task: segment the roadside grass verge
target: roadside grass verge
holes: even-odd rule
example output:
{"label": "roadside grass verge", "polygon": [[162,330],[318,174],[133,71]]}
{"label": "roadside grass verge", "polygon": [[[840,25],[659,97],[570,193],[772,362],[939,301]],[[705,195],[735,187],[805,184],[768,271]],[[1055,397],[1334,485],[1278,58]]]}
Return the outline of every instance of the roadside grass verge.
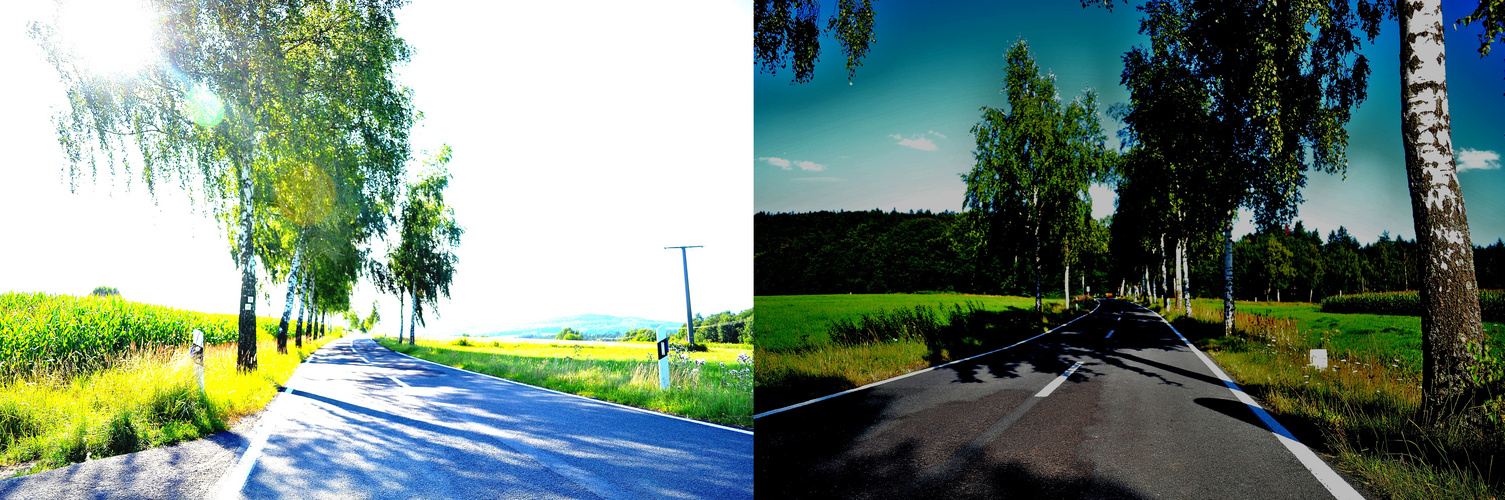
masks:
{"label": "roadside grass verge", "polygon": [[[1412,316],[1323,313],[1315,303],[1237,303],[1237,333],[1223,337],[1221,300],[1196,300],[1192,318],[1171,312],[1166,316],[1185,335],[1206,352],[1251,395],[1259,399],[1268,411],[1307,445],[1335,456],[1339,467],[1348,470],[1378,492],[1392,498],[1499,498],[1505,491],[1505,460],[1495,460],[1505,449],[1499,426],[1505,413],[1505,401],[1497,396],[1484,404],[1489,421],[1469,426],[1454,420],[1435,427],[1419,423],[1421,392],[1420,318]],[[1505,335],[1505,324],[1484,323],[1492,353],[1500,351]],[[1309,366],[1309,349],[1328,349],[1329,368],[1321,371]],[[1490,394],[1500,396],[1500,381],[1490,384]]]}
{"label": "roadside grass verge", "polygon": [[210,346],[205,349],[205,392],[200,392],[193,377],[193,366],[185,347],[162,346],[126,352],[107,368],[81,375],[66,367],[24,378],[14,378],[0,386],[0,465],[17,468],[16,475],[35,473],[81,462],[195,439],[228,429],[238,418],[258,412],[269,403],[297,366],[311,353],[340,334],[332,327],[334,333],[316,340],[306,340],[301,349],[289,344],[287,354],[277,354],[275,340],[264,336],[258,340],[258,370],[244,374],[236,369],[236,344],[230,343]]}
{"label": "roadside grass verge", "polygon": [[[767,411],[1003,347],[1051,329],[1086,312],[1065,310],[1058,299],[1044,315],[1032,312],[1033,298],[953,295],[933,308],[923,304],[935,303],[936,295],[834,295],[809,297],[755,297],[755,307],[775,305],[764,310],[754,348],[758,362],[754,369],[758,412]],[[799,325],[803,332],[821,332],[820,336],[801,334],[799,343],[780,342],[762,343],[770,337],[789,339],[789,333],[771,330],[779,325]],[[892,309],[871,309],[879,304],[888,304]]]}
{"label": "roadside grass verge", "polygon": [[[1033,298],[1025,297],[953,294],[848,294],[835,295],[754,296],[754,307],[759,313],[754,344],[764,349],[778,351],[802,346],[826,344],[830,339],[828,325],[837,320],[856,321],[866,315],[898,309],[912,309],[918,305],[943,310],[970,303],[979,304],[982,309],[1003,310],[1010,308],[1027,309],[1033,308]],[[1048,307],[1058,307],[1064,302],[1060,299],[1044,299]]]}
{"label": "roadside grass verge", "polygon": [[639,346],[609,346],[574,344],[506,343],[463,338],[450,341],[418,340],[417,345],[401,344],[390,338],[376,337],[379,343],[391,350],[441,364],[570,393],[747,429],[753,429],[752,354],[743,344],[714,344],[705,352],[671,352],[671,389],[660,391],[656,349]]}

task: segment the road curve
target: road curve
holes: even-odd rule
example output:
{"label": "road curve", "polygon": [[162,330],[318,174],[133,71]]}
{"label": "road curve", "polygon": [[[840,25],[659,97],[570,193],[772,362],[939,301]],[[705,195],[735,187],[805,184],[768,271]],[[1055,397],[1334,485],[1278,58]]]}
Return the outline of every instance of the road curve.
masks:
{"label": "road curve", "polygon": [[1263,410],[1242,401],[1242,395],[1155,313],[1125,301],[1104,301],[1095,312],[1055,332],[1016,347],[758,418],[757,479],[761,493],[775,498],[1360,498],[1359,494],[1310,452],[1305,463],[1297,451],[1307,448],[1272,431],[1261,418]]}

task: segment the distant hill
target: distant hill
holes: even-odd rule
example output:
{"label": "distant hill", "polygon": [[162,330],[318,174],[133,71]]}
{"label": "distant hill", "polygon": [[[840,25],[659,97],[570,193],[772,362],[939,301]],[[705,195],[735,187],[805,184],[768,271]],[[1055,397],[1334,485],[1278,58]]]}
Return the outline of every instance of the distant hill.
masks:
{"label": "distant hill", "polygon": [[628,331],[645,328],[677,330],[684,322],[658,321],[635,317],[623,317],[594,314],[582,314],[549,319],[485,333],[472,334],[476,336],[509,336],[539,338],[551,338],[563,328],[568,327],[580,332],[585,339],[592,339],[620,337]]}

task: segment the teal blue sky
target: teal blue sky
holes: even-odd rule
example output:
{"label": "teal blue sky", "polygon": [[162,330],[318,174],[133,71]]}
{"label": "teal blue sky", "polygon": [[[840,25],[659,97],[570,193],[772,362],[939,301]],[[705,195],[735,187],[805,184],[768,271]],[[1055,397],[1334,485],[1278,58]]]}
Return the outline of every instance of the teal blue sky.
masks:
{"label": "teal blue sky", "polygon": [[[973,139],[968,131],[979,120],[981,106],[1002,107],[1003,52],[1018,39],[1025,39],[1040,66],[1054,74],[1061,97],[1068,101],[1089,88],[1096,90],[1110,147],[1116,148],[1119,123],[1107,117],[1107,106],[1128,99],[1119,82],[1124,52],[1148,40],[1137,32],[1141,15],[1132,4],[1118,4],[1113,11],[1081,7],[1079,1],[1021,2],[1016,1],[932,2],[886,0],[876,3],[876,42],[849,85],[836,40],[823,37],[821,57],[812,82],[792,85],[788,70],[771,75],[754,71],[754,211],[795,212],[822,210],[962,210],[963,188],[959,175],[972,168]],[[1363,242],[1373,241],[1383,232],[1414,238],[1401,141],[1397,26],[1390,20],[1379,38],[1360,49],[1372,64],[1368,99],[1352,115],[1347,177],[1310,172],[1298,218],[1325,233],[1342,225]],[[1483,58],[1478,55],[1478,25],[1446,30],[1447,62],[1454,149],[1464,154],[1460,174],[1474,242],[1486,245],[1505,235],[1505,175],[1498,155],[1505,153],[1505,46]],[[1115,200],[1109,187],[1093,187],[1095,216],[1111,214]],[[1444,1],[1444,17],[1453,20],[1472,11],[1475,1]],[[823,2],[822,14],[834,12],[836,2]],[[1245,215],[1239,232],[1253,230]]]}

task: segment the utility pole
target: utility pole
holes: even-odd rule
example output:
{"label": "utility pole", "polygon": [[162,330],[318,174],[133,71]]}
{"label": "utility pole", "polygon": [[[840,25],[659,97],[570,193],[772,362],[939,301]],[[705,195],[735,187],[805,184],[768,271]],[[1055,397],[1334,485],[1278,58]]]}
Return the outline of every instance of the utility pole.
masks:
{"label": "utility pole", "polygon": [[690,345],[694,346],[694,334],[693,315],[691,307],[686,252],[688,248],[703,248],[703,246],[678,246],[674,247],[665,247],[665,249],[670,249],[677,248],[681,250],[684,274],[687,322],[687,338]]}

